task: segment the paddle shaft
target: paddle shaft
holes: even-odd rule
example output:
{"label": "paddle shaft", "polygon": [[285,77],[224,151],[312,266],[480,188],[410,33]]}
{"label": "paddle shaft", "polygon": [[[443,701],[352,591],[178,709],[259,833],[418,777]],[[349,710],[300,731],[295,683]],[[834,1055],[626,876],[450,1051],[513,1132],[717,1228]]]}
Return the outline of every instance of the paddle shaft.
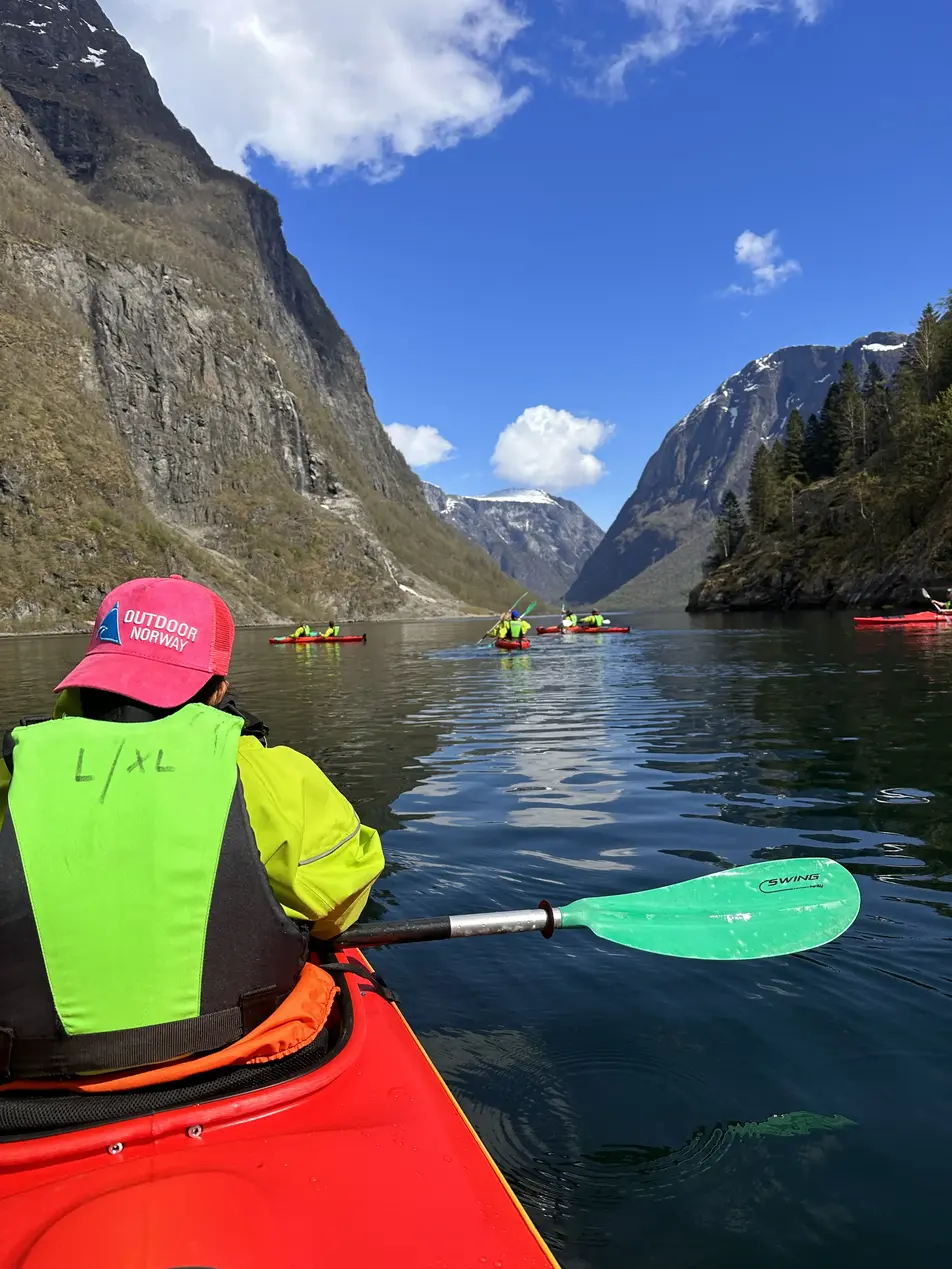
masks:
{"label": "paddle shaft", "polygon": [[561,909],[545,906],[535,909],[519,910],[463,915],[421,918],[398,921],[369,922],[351,928],[334,940],[336,948],[367,948],[386,945],[537,931],[549,934],[562,926]]}
{"label": "paddle shaft", "polygon": [[938,615],[942,616],[948,624],[952,624],[949,611],[943,608],[939,602],[935,600],[925,588],[921,588],[922,595],[929,600],[935,608]]}
{"label": "paddle shaft", "polygon": [[[507,613],[518,607],[518,605],[529,593],[529,591],[525,591],[511,607],[503,612],[497,620],[497,624],[504,619]],[[492,633],[492,629],[478,639],[477,644],[481,643],[484,638],[490,637]]]}

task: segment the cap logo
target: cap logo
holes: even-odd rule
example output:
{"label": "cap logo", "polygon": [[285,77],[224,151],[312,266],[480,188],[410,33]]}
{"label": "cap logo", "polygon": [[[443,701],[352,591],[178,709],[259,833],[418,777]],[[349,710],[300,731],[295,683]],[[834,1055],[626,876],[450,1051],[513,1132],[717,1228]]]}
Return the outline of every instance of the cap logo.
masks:
{"label": "cap logo", "polygon": [[128,633],[131,639],[139,642],[152,643],[171,648],[178,652],[183,652],[190,643],[195,643],[199,634],[197,627],[189,625],[187,621],[169,617],[165,615],[131,609],[124,613],[124,622],[130,626]]}
{"label": "cap logo", "polygon": [[109,643],[121,646],[122,642],[119,627],[119,606],[117,602],[105,615],[97,630],[96,638],[99,643]]}

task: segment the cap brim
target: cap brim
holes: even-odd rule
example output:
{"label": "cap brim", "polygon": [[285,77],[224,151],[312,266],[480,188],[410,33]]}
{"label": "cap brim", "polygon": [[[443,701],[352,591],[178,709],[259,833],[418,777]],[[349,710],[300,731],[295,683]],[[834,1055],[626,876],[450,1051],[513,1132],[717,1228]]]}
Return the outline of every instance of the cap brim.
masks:
{"label": "cap brim", "polygon": [[194,697],[213,675],[207,670],[196,670],[172,666],[111,650],[103,653],[90,652],[56,688],[56,693],[71,687],[85,687],[112,692],[153,707],[166,709],[181,706]]}

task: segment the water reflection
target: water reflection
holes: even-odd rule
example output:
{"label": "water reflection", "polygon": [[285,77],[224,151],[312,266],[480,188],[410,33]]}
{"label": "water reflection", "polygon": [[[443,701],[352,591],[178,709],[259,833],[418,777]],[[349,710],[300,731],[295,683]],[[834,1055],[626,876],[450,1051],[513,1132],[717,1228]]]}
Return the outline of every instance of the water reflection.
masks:
{"label": "water reflection", "polygon": [[[952,1148],[952,962],[952,777],[946,741],[952,692],[952,633],[854,631],[849,620],[666,616],[638,621],[629,639],[534,640],[530,652],[506,656],[474,643],[485,625],[449,622],[370,626],[367,646],[269,648],[262,632],[240,632],[233,673],[240,696],[271,724],[273,742],[293,744],[316,758],[384,836],[389,865],[374,904],[409,916],[527,906],[658,885],[749,862],[831,856],[855,872],[864,898],[860,921],[837,943],[779,961],[714,965],[647,956],[599,942],[582,931],[382,950],[373,958],[403,997],[407,1013],[568,1269],[839,1268],[933,1264],[945,1237],[945,1165]],[[84,639],[0,640],[0,712],[7,721],[50,706],[49,688],[82,651]]]}

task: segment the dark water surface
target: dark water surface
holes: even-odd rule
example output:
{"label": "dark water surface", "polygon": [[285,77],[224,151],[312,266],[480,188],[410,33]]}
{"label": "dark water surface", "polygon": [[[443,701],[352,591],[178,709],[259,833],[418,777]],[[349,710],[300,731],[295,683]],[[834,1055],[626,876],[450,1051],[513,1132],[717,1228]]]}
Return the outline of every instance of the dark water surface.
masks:
{"label": "dark water surface", "polygon": [[[465,623],[371,625],[367,647],[269,647],[262,631],[240,633],[232,679],[244,703],[271,723],[273,743],[287,742],[313,755],[381,832],[389,862],[372,915],[481,911],[658,886],[731,865],[823,854],[844,863],[859,879],[864,905],[855,927],[834,945],[788,959],[728,965],[671,960],[614,947],[576,930],[548,943],[534,935],[382,950],[374,960],[401,994],[407,1014],[566,1269],[596,1269],[932,1266],[946,1263],[948,1171],[952,1162],[952,820],[952,632],[855,631],[842,618],[692,620],[668,615],[642,622],[630,638],[535,639],[530,653],[509,655],[472,647],[480,627]],[[0,640],[0,720],[47,708],[49,687],[82,650],[83,640],[56,637]]]}

